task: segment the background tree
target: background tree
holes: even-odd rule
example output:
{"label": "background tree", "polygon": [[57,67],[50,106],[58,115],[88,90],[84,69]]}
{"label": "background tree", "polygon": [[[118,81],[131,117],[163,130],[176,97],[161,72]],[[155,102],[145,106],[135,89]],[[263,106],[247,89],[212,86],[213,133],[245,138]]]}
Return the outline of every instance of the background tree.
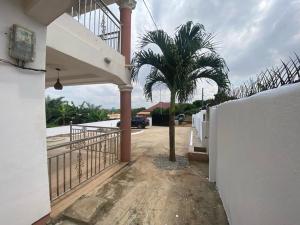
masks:
{"label": "background tree", "polygon": [[142,111],[146,109],[145,107],[142,107],[138,108],[133,108],[131,111],[131,116],[134,117],[138,114],[137,113]]}
{"label": "background tree", "polygon": [[47,127],[51,127],[69,124],[71,120],[75,124],[93,122],[95,122],[109,119],[107,118],[108,111],[98,106],[85,102],[77,106],[73,102],[69,103],[68,101],[63,100],[63,97],[51,99],[50,97],[47,97],[45,101],[46,103],[46,117]]}
{"label": "background tree", "polygon": [[[152,100],[152,91],[154,86],[158,84],[164,84],[170,91],[169,126],[169,143],[170,153],[169,157],[170,161],[176,161],[175,150],[175,103],[176,99],[180,102],[184,102],[192,97],[197,87],[197,80],[205,78],[214,80],[218,86],[225,89],[228,88],[229,82],[227,74],[227,67],[224,60],[216,53],[214,45],[212,41],[214,37],[206,32],[203,25],[189,21],[185,24],[178,27],[174,37],[170,37],[167,33],[162,30],[157,30],[148,32],[141,38],[140,49],[134,56],[133,61],[132,80],[135,81],[137,79],[140,68],[146,65],[150,65],[151,69],[149,73],[146,77],[146,82],[144,86],[144,93],[147,99]],[[150,49],[143,49],[150,44],[155,44],[161,51],[157,53]]]}

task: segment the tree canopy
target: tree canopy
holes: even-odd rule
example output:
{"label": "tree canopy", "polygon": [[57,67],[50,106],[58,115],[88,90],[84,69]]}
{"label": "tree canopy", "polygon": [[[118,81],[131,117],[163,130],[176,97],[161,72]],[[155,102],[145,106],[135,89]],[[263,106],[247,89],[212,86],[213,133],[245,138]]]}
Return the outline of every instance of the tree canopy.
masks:
{"label": "tree canopy", "polygon": [[55,126],[66,125],[71,121],[76,124],[80,123],[84,123],[100,121],[108,119],[108,111],[100,107],[102,106],[96,106],[92,104],[85,102],[85,101],[81,104],[77,106],[72,102],[70,103],[64,99],[64,97],[55,98],[51,98],[48,96],[45,101],[46,103],[46,117],[47,127],[51,127]]}

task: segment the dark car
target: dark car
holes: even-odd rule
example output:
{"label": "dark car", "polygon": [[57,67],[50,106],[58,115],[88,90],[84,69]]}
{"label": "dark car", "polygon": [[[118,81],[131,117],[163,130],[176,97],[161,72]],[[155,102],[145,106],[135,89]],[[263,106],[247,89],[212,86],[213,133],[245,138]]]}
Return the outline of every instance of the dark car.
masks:
{"label": "dark car", "polygon": [[184,121],[185,117],[185,115],[184,114],[180,114],[176,116],[175,119],[176,121],[177,119],[180,123]]}
{"label": "dark car", "polygon": [[[149,120],[147,118],[141,117],[133,117],[131,121],[131,127],[136,127],[140,129],[143,128],[143,129],[147,126],[149,126]],[[120,127],[120,120],[117,124],[117,127]]]}

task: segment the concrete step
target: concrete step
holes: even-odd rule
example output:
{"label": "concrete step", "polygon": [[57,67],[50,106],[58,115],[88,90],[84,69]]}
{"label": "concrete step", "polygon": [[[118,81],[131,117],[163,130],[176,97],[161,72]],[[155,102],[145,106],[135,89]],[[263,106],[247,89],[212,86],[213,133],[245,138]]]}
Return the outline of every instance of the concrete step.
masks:
{"label": "concrete step", "polygon": [[188,156],[189,161],[195,161],[208,163],[209,162],[209,158],[208,153],[204,152],[190,152],[189,151]]}
{"label": "concrete step", "polygon": [[206,147],[204,147],[194,146],[194,152],[202,152],[206,153],[207,151]]}
{"label": "concrete step", "polygon": [[97,213],[103,209],[106,205],[108,201],[108,200],[101,198],[93,196],[83,196],[78,200],[77,200],[75,204],[74,204],[63,212],[63,221],[68,220],[73,221],[77,221],[84,224],[93,224],[93,220]]}

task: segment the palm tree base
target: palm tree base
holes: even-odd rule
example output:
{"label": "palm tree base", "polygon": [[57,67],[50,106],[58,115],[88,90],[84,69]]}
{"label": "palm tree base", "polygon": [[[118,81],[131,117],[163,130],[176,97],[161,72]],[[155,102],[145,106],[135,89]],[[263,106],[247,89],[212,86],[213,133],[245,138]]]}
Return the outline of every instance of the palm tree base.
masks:
{"label": "palm tree base", "polygon": [[176,156],[171,156],[170,154],[169,159],[169,161],[174,162],[176,162]]}

